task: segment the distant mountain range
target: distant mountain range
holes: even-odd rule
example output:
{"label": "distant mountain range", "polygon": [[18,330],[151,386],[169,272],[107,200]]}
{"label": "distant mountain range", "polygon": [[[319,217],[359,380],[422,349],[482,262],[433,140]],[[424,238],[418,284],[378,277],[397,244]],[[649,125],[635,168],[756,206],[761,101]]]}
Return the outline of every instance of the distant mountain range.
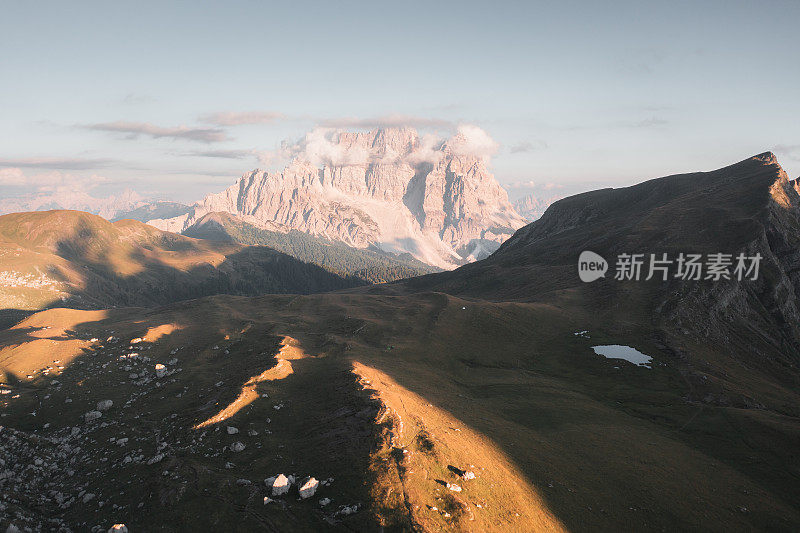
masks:
{"label": "distant mountain range", "polygon": [[132,190],[127,189],[118,195],[113,195],[106,198],[96,198],[85,192],[63,192],[32,194],[21,197],[4,198],[0,199],[0,214],[34,211],[59,210],[70,210],[83,211],[98,215],[110,220],[120,213],[128,212],[151,203]]}
{"label": "distant mountain range", "polygon": [[514,209],[524,218],[529,222],[539,219],[550,205],[562,197],[556,196],[545,198],[531,194],[525,196],[516,200],[513,204]]}
{"label": "distant mountain range", "polygon": [[[135,219],[168,232],[183,233],[212,213],[229,213],[240,220],[224,219],[232,224],[287,234],[293,229],[314,237],[391,257],[409,256],[429,266],[448,269],[489,256],[504,241],[527,222],[537,219],[555,198],[525,197],[511,204],[506,192],[487,169],[491,141],[467,126],[444,142],[420,135],[413,128],[390,128],[361,133],[335,132],[312,132],[294,152],[292,162],[281,172],[248,171],[234,185],[219,193],[211,194],[191,206],[164,200],[150,201],[127,189],[120,195],[98,199],[86,193],[50,193],[0,200],[0,213],[66,209],[90,212],[110,220]],[[235,239],[239,231],[225,237]]]}

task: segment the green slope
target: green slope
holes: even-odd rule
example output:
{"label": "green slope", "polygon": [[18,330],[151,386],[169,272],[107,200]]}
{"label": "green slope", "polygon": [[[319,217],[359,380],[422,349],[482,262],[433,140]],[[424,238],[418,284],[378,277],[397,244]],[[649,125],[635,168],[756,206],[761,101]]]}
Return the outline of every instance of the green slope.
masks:
{"label": "green slope", "polygon": [[184,235],[196,238],[233,242],[241,244],[267,246],[305,262],[318,265],[330,272],[342,277],[359,279],[367,283],[383,283],[430,273],[438,271],[438,269],[420,262],[408,254],[394,255],[371,249],[356,249],[345,244],[310,235],[293,229],[287,233],[260,228],[226,213],[212,213],[207,215],[185,231]]}

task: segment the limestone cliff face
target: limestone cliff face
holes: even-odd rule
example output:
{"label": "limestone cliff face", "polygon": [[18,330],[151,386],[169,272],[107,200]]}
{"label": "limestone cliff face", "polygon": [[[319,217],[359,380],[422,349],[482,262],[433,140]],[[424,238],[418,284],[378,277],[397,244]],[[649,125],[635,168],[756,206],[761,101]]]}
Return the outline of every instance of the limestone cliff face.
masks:
{"label": "limestone cliff face", "polygon": [[333,132],[307,138],[283,172],[252,171],[242,176],[237,183],[220,193],[210,195],[195,205],[193,212],[180,220],[150,221],[156,226],[173,229],[177,226],[184,229],[209,212],[227,212],[260,224],[275,223],[363,248],[373,246],[395,253],[407,252],[429,264],[449,268],[485,256],[526,223],[510,204],[506,193],[486,167],[487,157],[467,134],[459,133],[443,143],[422,137],[412,128],[395,128],[359,133]]}

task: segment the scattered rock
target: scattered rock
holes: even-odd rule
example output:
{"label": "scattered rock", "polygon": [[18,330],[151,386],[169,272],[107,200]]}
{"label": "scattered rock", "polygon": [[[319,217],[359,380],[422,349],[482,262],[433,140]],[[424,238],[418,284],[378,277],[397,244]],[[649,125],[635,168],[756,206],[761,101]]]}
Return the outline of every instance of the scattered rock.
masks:
{"label": "scattered rock", "polygon": [[337,512],[337,514],[344,515],[348,515],[356,513],[358,511],[359,505],[355,504],[351,506],[345,506]]}
{"label": "scattered rock", "polygon": [[239,441],[235,442],[230,445],[230,449],[234,452],[240,452],[244,450],[246,446],[242,443],[242,442]]}
{"label": "scattered rock", "polygon": [[331,499],[329,498],[323,498],[319,500],[319,505],[324,507],[325,506],[329,505],[331,503]]}
{"label": "scattered rock", "polygon": [[291,483],[287,477],[283,474],[279,474],[273,481],[271,487],[273,496],[278,496],[288,493]]}
{"label": "scattered rock", "polygon": [[311,477],[299,488],[299,494],[302,499],[306,499],[313,496],[319,486],[319,481],[314,478],[315,477]]}
{"label": "scattered rock", "polygon": [[87,422],[94,420],[95,420],[102,417],[102,413],[99,411],[94,410],[96,411],[90,411],[86,413],[85,413],[84,417]]}

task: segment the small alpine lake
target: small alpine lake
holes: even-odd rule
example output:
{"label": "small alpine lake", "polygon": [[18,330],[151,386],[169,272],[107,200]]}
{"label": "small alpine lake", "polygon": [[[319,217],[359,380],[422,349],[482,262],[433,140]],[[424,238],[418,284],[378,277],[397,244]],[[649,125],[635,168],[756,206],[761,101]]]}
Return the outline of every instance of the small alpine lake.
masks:
{"label": "small alpine lake", "polygon": [[608,359],[623,359],[641,367],[651,368],[652,357],[646,355],[631,347],[622,345],[600,345],[591,347],[598,355],[601,355]]}

